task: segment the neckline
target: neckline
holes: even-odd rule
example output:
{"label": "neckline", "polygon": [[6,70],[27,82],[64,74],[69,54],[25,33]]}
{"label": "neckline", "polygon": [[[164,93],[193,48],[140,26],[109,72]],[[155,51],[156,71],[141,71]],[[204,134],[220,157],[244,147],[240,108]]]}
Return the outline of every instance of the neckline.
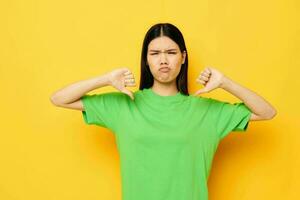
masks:
{"label": "neckline", "polygon": [[146,95],[148,99],[162,103],[167,103],[180,101],[186,97],[187,96],[183,95],[180,91],[176,94],[174,95],[163,96],[156,93],[151,89],[153,88],[144,88],[143,90],[145,95]]}

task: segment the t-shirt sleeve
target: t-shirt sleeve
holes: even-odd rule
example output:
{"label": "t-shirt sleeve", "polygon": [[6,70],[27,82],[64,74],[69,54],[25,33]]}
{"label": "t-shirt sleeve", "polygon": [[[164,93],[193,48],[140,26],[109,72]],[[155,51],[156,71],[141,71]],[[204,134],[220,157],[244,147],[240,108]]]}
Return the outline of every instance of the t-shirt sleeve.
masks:
{"label": "t-shirt sleeve", "polygon": [[89,125],[95,125],[107,128],[114,130],[117,124],[120,111],[121,107],[122,95],[120,92],[110,92],[106,93],[97,94],[89,95],[85,95],[81,97],[84,109],[82,112],[82,115],[85,123]]}
{"label": "t-shirt sleeve", "polygon": [[217,117],[217,121],[216,125],[217,133],[220,139],[222,139],[226,136],[232,131],[240,131],[244,132],[248,129],[249,120],[251,116],[251,110],[242,102],[233,103],[225,102],[217,100],[214,100],[215,107],[217,107]]}

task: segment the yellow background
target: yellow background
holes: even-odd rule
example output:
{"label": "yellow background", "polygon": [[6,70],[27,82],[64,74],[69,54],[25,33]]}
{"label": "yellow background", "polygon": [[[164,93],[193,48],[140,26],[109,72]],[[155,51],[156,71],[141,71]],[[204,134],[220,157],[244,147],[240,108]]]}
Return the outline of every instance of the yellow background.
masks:
{"label": "yellow background", "polygon": [[[116,200],[121,198],[121,193],[119,159],[114,136],[109,130],[101,127],[85,125],[80,111],[56,107],[49,100],[50,95],[55,91],[73,82],[97,76],[119,67],[129,67],[135,75],[137,86],[129,89],[133,91],[138,89],[140,74],[140,57],[143,38],[149,27],[158,22],[169,22],[177,26],[183,33],[187,46],[189,58],[189,88],[190,94],[203,87],[194,81],[205,66],[213,66],[235,81],[261,95],[277,109],[278,115],[271,120],[250,122],[248,130],[245,134],[232,133],[221,142],[215,157],[209,181],[209,194],[211,200],[233,200],[300,199],[300,174],[299,149],[300,143],[299,110],[299,69],[300,65],[299,38],[299,0],[236,1],[230,0],[183,1],[165,0],[141,1],[137,0],[125,1],[105,1],[11,0],[0,2],[0,75],[1,109],[0,168],[0,200],[72,200],[95,199]],[[225,91],[218,89],[202,96],[235,102],[240,100]],[[111,86],[91,91],[91,94],[116,90]]]}

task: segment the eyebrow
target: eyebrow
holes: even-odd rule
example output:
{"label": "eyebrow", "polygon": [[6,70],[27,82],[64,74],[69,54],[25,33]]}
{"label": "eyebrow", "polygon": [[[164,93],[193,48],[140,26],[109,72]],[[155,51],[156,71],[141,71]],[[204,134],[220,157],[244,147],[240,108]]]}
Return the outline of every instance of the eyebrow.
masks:
{"label": "eyebrow", "polygon": [[[148,51],[157,52],[161,52],[158,50],[150,50]],[[178,49],[169,49],[165,51],[171,51],[176,50]]]}

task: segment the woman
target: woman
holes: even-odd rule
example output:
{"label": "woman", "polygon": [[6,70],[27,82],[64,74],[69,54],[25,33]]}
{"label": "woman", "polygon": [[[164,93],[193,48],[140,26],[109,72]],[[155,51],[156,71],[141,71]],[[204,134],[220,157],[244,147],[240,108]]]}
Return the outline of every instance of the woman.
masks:
{"label": "woman", "polygon": [[[160,23],[151,27],[146,34],[143,44],[141,59],[141,77],[139,90],[133,93],[125,87],[135,86],[135,81],[132,72],[127,68],[116,69],[103,75],[74,83],[58,91],[50,99],[56,105],[62,107],[81,110],[85,123],[110,128],[115,135],[121,161],[122,189],[122,200],[203,200],[208,199],[208,193],[207,182],[214,154],[220,141],[232,131],[246,131],[250,120],[265,120],[273,118],[277,111],[260,96],[230,79],[215,68],[207,67],[200,74],[196,81],[206,86],[193,95],[189,95],[187,86],[188,56],[183,37],[177,27],[168,23]],[[214,99],[197,96],[200,94],[217,88],[222,88],[239,98],[242,102],[232,104]],[[86,93],[97,88],[110,85],[120,91],[100,94],[88,95]]]}

